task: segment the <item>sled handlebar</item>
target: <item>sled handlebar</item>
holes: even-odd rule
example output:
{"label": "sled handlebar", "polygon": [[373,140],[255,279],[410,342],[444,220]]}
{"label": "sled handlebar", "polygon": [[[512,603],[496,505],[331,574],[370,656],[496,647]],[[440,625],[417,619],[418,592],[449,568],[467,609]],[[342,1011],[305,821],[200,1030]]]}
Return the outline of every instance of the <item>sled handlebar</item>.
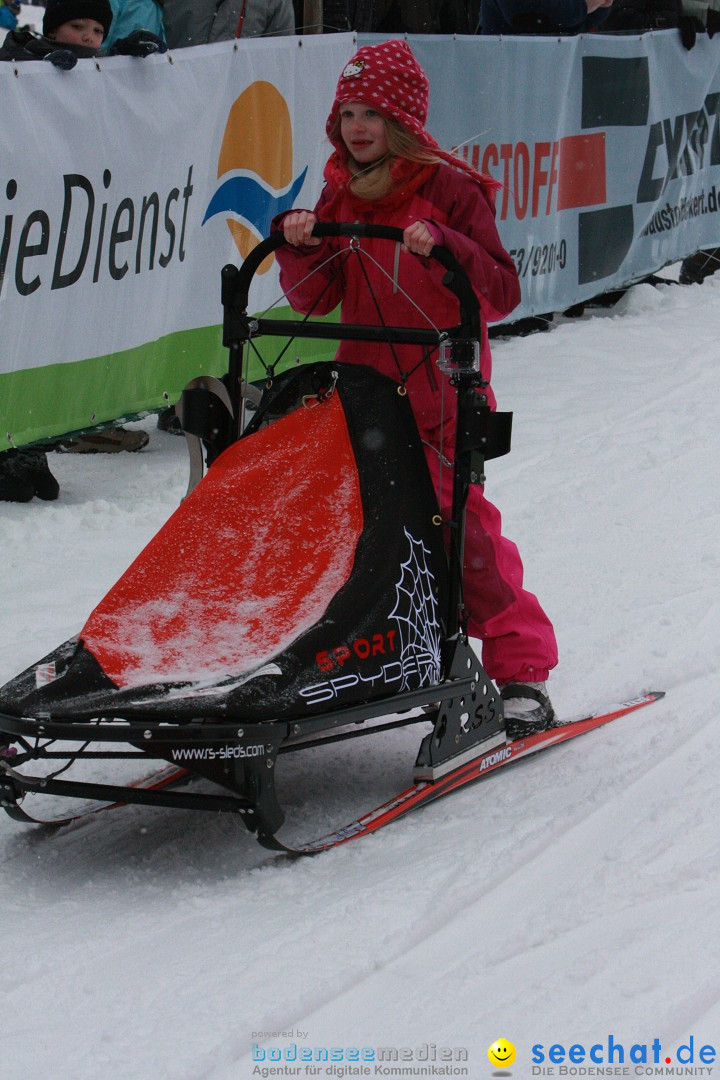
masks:
{"label": "sled handlebar", "polygon": [[[222,301],[227,315],[231,311],[237,316],[247,316],[250,285],[262,262],[278,248],[287,243],[282,231],[278,230],[262,241],[250,252],[239,268],[231,264],[224,267],[222,273]],[[452,329],[452,337],[479,340],[481,331],[479,303],[466,272],[451,252],[444,245],[435,245],[428,257],[440,263],[447,270],[442,280],[446,288],[457,297],[460,307],[460,325]],[[396,243],[403,243],[403,230],[389,226],[348,223],[316,223],[312,235],[318,238],[336,237],[380,239]],[[305,320],[302,324],[302,334],[298,334],[298,322],[289,321],[285,323],[287,335],[345,338],[372,339],[377,337],[379,328],[352,327],[352,324],[332,324],[332,334],[327,323],[315,323]],[[398,341],[408,340],[408,331],[397,330],[398,337],[392,334],[393,327],[384,327],[383,340],[388,340],[388,330],[392,339]],[[437,340],[437,335],[428,330],[417,329],[418,341],[425,338]],[[273,332],[283,333],[273,322]],[[225,345],[231,344],[226,332]]]}

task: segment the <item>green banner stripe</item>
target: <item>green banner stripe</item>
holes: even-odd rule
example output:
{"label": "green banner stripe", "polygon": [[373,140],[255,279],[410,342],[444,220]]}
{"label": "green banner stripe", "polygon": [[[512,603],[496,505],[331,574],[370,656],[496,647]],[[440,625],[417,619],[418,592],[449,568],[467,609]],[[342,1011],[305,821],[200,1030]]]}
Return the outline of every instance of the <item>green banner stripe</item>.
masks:
{"label": "green banner stripe", "polygon": [[[222,345],[222,326],[212,326],[170,334],[157,341],[105,356],[0,375],[0,450],[83,431],[107,422],[134,417],[175,402],[189,380],[203,374],[222,375],[226,372],[228,354]],[[278,372],[298,362],[332,358],[335,351],[333,342],[293,339],[278,367]],[[268,337],[256,340],[257,349],[266,364],[274,364],[288,340]],[[250,381],[263,380],[266,371],[253,348],[249,348],[248,375]],[[273,310],[273,317],[282,318],[296,317],[289,308]]]}

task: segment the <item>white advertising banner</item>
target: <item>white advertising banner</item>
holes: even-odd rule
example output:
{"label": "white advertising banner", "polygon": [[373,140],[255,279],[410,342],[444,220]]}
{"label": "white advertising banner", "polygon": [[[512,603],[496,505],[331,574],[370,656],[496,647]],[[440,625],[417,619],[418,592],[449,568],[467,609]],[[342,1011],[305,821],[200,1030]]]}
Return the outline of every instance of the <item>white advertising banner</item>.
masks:
{"label": "white advertising banner", "polygon": [[582,300],[631,283],[704,246],[720,244],[718,193],[720,186],[720,39],[700,35],[691,52],[684,49],[677,30],[628,36],[594,34],[559,38],[411,38],[412,47],[431,79],[430,129],[443,147],[456,146],[477,167],[502,182],[496,203],[501,239],[514,258],[524,286],[522,308],[511,317],[561,311]]}
{"label": "white advertising banner", "polygon": [[[188,377],[226,368],[221,339],[220,271],[227,262],[239,263],[282,209],[315,204],[329,147],[323,131],[339,71],[357,46],[352,34],[217,43],[141,60],[123,57],[81,61],[68,73],[43,63],[0,64],[0,327],[0,450],[174,401]],[[429,128],[444,148],[458,146],[474,165],[498,179],[497,217],[500,233],[520,272],[524,300],[511,318],[556,311],[643,277],[703,246],[719,244],[718,190],[720,186],[720,35],[685,51],[675,30],[636,36],[593,35],[565,38],[412,37],[410,42],[432,83]],[[257,279],[251,309],[261,310],[278,299],[277,274],[273,265]]]}
{"label": "white advertising banner", "polygon": [[[81,61],[68,73],[44,63],[0,64],[0,144],[0,313],[3,347],[0,351],[0,448],[67,431],[174,399],[188,378],[211,369],[222,371],[220,273],[226,262],[238,263],[257,240],[268,234],[271,218],[297,201],[311,206],[319,195],[328,147],[323,128],[338,74],[355,44],[350,35],[224,42],[141,60],[121,57]],[[257,308],[278,300],[277,274],[257,276]]]}

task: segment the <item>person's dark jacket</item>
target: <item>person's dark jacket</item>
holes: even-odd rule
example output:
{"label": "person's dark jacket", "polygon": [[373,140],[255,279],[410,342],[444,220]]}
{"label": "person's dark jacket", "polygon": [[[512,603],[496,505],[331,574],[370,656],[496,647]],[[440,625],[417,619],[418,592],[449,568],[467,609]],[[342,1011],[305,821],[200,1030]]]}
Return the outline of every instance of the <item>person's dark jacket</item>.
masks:
{"label": "person's dark jacket", "polygon": [[482,20],[482,34],[487,35],[538,34],[549,33],[572,34],[589,31],[604,22],[608,14],[609,8],[600,8],[588,15],[585,0],[483,0],[481,12]]}
{"label": "person's dark jacket", "polygon": [[706,4],[704,13],[699,5],[693,7],[682,0],[616,0],[604,28],[609,31],[624,33],[642,33],[649,30],[658,30],[678,28],[684,46],[689,49],[695,46],[697,32],[707,31],[711,37],[720,24],[720,20],[716,20],[716,13]]}
{"label": "person's dark jacket", "polygon": [[249,0],[244,6],[242,0],[164,0],[164,24],[169,48],[174,49],[236,38],[242,12],[242,32],[240,36],[244,38],[291,35],[295,33],[295,17],[292,0]]}

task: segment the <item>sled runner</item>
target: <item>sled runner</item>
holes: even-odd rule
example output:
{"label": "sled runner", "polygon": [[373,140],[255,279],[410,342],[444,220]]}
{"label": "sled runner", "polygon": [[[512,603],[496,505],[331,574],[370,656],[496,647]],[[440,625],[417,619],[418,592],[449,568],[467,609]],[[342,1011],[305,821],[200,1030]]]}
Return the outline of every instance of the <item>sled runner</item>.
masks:
{"label": "sled runner", "polygon": [[[482,481],[485,460],[509,451],[510,414],[490,413],[479,366],[480,317],[478,303],[464,272],[449,252],[436,246],[432,254],[447,270],[443,281],[458,299],[461,320],[453,327],[424,329],[249,317],[249,287],[260,264],[284,239],[279,233],[258,245],[241,266],[223,269],[224,344],[229,348],[228,380],[194,379],[178,406],[194,450],[192,491],[95,609],[78,634],[0,689],[0,802],[14,818],[38,820],[22,806],[27,792],[94,800],[110,805],[137,803],[235,813],[268,849],[289,850],[276,835],[285,818],[273,784],[277,756],[297,749],[420,722],[433,724],[418,750],[413,780],[442,794],[468,766],[505,747],[502,701],[470,646],[463,623],[462,590],[464,507],[470,483]],[[362,366],[327,362],[298,367],[276,377],[271,367],[261,403],[247,427],[243,418],[243,354],[265,335],[421,344],[440,356],[458,403],[452,518],[442,523],[424,453],[406,395],[398,383]],[[166,764],[134,784],[118,785],[71,779],[72,765],[137,757]],[[322,224],[315,233],[348,238],[344,257],[362,258],[364,237],[402,241],[400,229]],[[175,790],[197,776],[220,786],[220,793]],[[209,468],[199,483],[198,447],[202,445]],[[448,559],[443,538],[444,524],[452,537]],[[311,853],[331,844],[308,845],[297,852]],[[81,812],[54,819],[63,824]]]}

